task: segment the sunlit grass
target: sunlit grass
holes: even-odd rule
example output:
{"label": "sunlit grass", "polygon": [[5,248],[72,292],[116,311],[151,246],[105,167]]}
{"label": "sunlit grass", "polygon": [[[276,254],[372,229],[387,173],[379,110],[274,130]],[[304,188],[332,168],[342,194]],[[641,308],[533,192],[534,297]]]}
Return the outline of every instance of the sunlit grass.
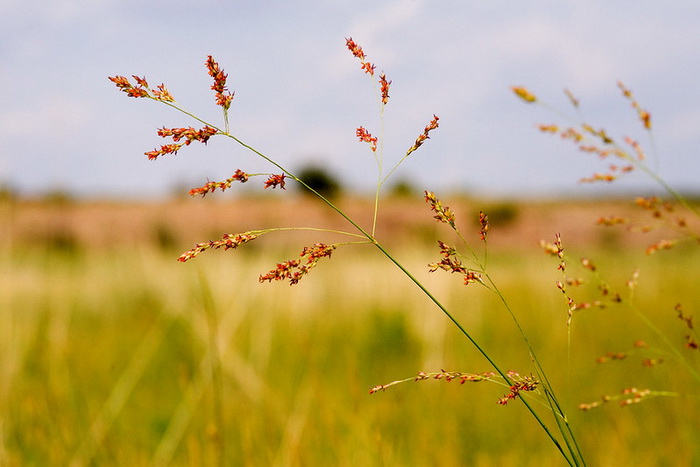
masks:
{"label": "sunlit grass", "polygon": [[[426,381],[401,385],[370,396],[369,387],[425,371],[448,370],[474,372],[490,370],[484,361],[410,283],[376,255],[339,253],[297,287],[257,283],[257,276],[286,254],[255,250],[211,254],[197,263],[178,264],[173,253],[145,246],[140,249],[96,252],[17,249],[5,252],[0,301],[1,339],[0,417],[3,421],[0,454],[5,465],[38,465],[89,464],[150,465],[155,463],[212,464],[224,456],[235,465],[522,465],[560,465],[560,457],[520,404],[496,405],[505,388],[491,384]],[[687,465],[698,459],[697,401],[685,398],[657,398],[622,409],[613,404],[586,413],[574,407],[631,386],[681,390],[693,384],[670,360],[655,368],[643,368],[638,357],[599,365],[594,359],[606,352],[627,350],[636,339],[653,340],[644,326],[622,307],[581,311],[573,320],[571,365],[566,356],[566,306],[553,283],[558,277],[555,263],[538,253],[490,257],[490,269],[500,284],[562,394],[590,465],[656,465],[664,459]],[[684,328],[674,318],[673,305],[682,301],[688,310],[700,308],[692,272],[700,265],[698,253],[671,251],[649,257],[623,254],[607,261],[602,250],[597,261],[612,283],[623,285],[634,265],[642,266],[638,299],[648,314],[682,345]],[[455,310],[463,324],[483,341],[495,358],[526,374],[532,369],[521,344],[497,298],[478,288],[426,273],[422,278]],[[420,272],[434,256],[433,250],[403,250],[395,253]],[[211,292],[211,305],[217,317],[214,360],[202,290],[202,279]],[[214,363],[220,364],[223,413],[217,413]]]}

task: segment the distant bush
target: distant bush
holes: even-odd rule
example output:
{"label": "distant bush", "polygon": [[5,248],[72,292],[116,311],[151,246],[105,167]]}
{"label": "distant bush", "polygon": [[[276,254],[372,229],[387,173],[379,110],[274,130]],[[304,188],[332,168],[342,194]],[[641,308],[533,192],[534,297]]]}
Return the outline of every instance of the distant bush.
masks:
{"label": "distant bush", "polygon": [[411,197],[416,196],[421,194],[421,190],[417,189],[411,181],[407,179],[400,179],[393,184],[390,188],[389,192],[391,196],[396,197]]}
{"label": "distant bush", "polygon": [[[304,180],[307,185],[312,188],[325,197],[329,199],[337,197],[342,192],[341,184],[338,178],[332,174],[324,167],[316,165],[309,165],[299,170],[298,175],[300,179]],[[314,196],[311,192],[300,186],[303,194]]]}
{"label": "distant bush", "polygon": [[485,211],[488,215],[491,224],[503,228],[511,224],[517,220],[519,213],[519,208],[516,203],[507,202],[503,202],[488,207]]}
{"label": "distant bush", "polygon": [[17,190],[11,185],[7,183],[0,183],[0,202],[11,202],[16,200],[18,196]]}
{"label": "distant bush", "polygon": [[75,202],[75,198],[73,194],[66,190],[58,188],[46,192],[42,194],[41,199],[44,202],[50,205],[57,206],[65,206],[73,204]]}

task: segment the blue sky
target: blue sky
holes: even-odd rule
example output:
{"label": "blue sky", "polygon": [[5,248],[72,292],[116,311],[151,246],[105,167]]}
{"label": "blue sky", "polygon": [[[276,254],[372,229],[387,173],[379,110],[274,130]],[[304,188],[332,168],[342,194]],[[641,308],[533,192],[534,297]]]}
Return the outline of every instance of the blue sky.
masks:
{"label": "blue sky", "polygon": [[[524,85],[558,109],[570,110],[562,89],[569,88],[580,98],[586,120],[614,135],[628,135],[649,142],[615,84],[623,80],[653,117],[656,159],[650,164],[680,189],[697,189],[700,176],[700,3],[689,0],[617,2],[595,1],[476,2],[472,1],[281,1],[79,0],[60,1],[4,0],[0,31],[0,180],[26,193],[63,189],[81,195],[147,197],[171,194],[175,186],[193,186],[228,177],[238,168],[250,172],[272,170],[231,142],[216,138],[205,148],[190,146],[175,156],[149,162],[143,154],[164,142],[155,133],[158,127],[198,126],[195,122],[151,101],[126,98],[106,78],[114,74],[146,76],[152,86],[164,82],[181,105],[205,118],[220,123],[220,109],[215,106],[203,60],[212,53],[229,75],[229,88],[236,92],[230,116],[232,130],[238,137],[294,170],[309,162],[325,165],[352,187],[370,190],[376,180],[374,160],[366,145],[356,141],[355,130],[360,124],[377,136],[381,128],[373,84],[345,47],[345,37],[351,36],[393,83],[383,125],[385,165],[389,166],[403,154],[435,113],[440,117],[440,127],[397,173],[424,189],[463,190],[482,195],[601,193],[609,187],[577,185],[577,179],[605,168],[597,159],[574,151],[571,145],[535,131],[535,124],[560,121],[545,108],[523,104],[510,93],[511,85]],[[620,187],[646,186],[642,176],[621,183]]]}

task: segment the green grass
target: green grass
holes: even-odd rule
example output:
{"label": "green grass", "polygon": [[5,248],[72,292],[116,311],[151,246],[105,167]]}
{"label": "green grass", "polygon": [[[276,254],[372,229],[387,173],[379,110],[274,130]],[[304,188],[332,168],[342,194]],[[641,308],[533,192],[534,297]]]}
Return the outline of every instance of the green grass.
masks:
{"label": "green grass", "polygon": [[[210,252],[184,265],[175,261],[176,255],[145,246],[137,251],[93,251],[20,248],[4,252],[0,281],[0,430],[0,464],[10,465],[136,465],[171,464],[210,465],[225,461],[231,465],[562,465],[563,459],[517,400],[502,408],[496,402],[508,389],[490,383],[464,384],[429,381],[403,384],[370,396],[369,387],[428,371],[447,370],[477,372],[491,370],[456,330],[410,283],[369,248],[341,249],[294,288],[284,284],[258,284],[256,278],[288,255],[263,251]],[[697,384],[672,360],[649,370],[635,357],[600,365],[593,360],[606,352],[627,350],[637,338],[655,344],[653,336],[630,312],[621,307],[581,311],[573,320],[571,363],[567,362],[565,303],[553,283],[558,277],[556,262],[539,253],[502,256],[493,251],[489,269],[516,312],[564,402],[589,465],[687,465],[700,462],[700,429],[697,424],[698,400],[687,398],[657,398],[622,409],[613,403],[585,414],[574,407],[631,386],[697,394]],[[641,266],[639,304],[673,341],[682,347],[684,330],[672,307],[680,301],[689,312],[700,309],[696,274],[700,261],[697,250],[634,256],[617,252],[593,255],[612,284],[622,288],[634,265]],[[527,355],[498,299],[476,285],[462,286],[458,276],[424,272],[437,251],[396,251],[504,367],[528,374],[532,370]],[[684,350],[696,365],[698,357]]]}

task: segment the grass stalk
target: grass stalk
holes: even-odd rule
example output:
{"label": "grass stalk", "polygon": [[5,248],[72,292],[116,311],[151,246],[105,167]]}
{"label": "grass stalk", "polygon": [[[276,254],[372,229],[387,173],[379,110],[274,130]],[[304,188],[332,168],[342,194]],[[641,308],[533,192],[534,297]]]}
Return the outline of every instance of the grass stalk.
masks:
{"label": "grass stalk", "polygon": [[161,344],[168,329],[165,321],[159,318],[155,320],[137,348],[135,349],[127,366],[115,384],[100,411],[94,420],[88,432],[69,463],[69,465],[90,465],[93,461],[96,453],[108,434],[111,427],[126,404],[130,396],[151,362]]}
{"label": "grass stalk", "polygon": [[218,453],[218,465],[224,466],[229,465],[227,453],[226,425],[224,418],[225,411],[224,398],[224,385],[221,366],[221,359],[218,342],[219,336],[219,321],[210,285],[202,269],[198,268],[197,275],[201,293],[202,302],[206,317],[208,334],[207,338],[209,361],[208,369],[211,373],[210,377],[213,397],[212,410],[212,420],[215,420],[216,425],[213,430],[212,439]]}

